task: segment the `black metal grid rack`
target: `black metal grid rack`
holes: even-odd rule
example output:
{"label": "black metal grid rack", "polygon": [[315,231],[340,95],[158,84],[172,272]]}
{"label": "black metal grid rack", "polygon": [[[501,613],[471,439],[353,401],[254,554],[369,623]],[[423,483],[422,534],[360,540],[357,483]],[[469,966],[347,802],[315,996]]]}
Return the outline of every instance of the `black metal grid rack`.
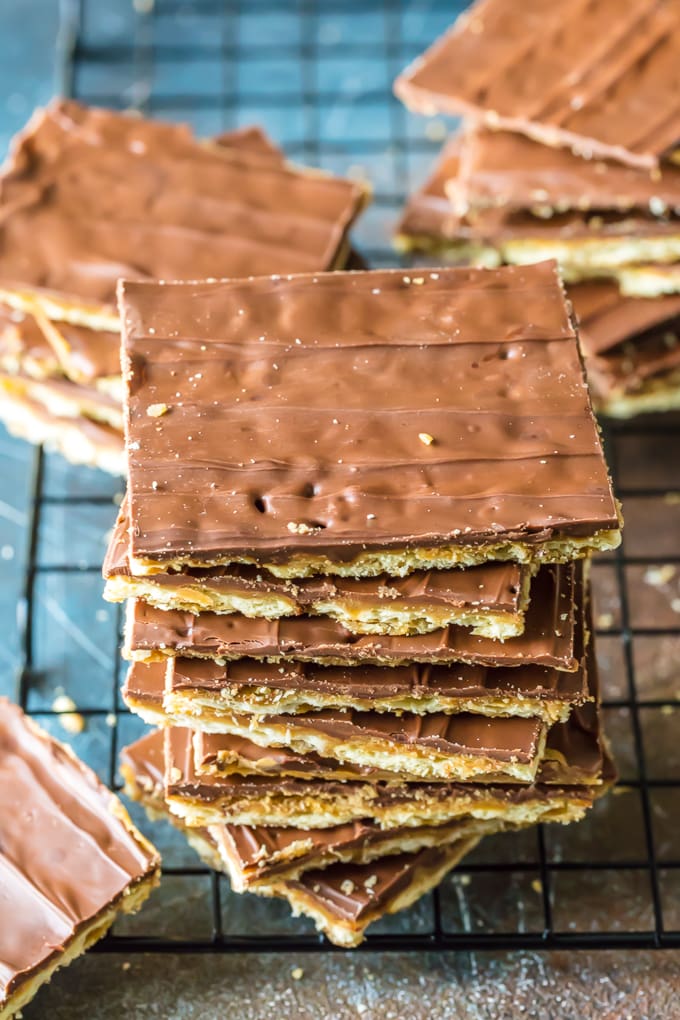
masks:
{"label": "black metal grid rack", "polygon": [[[605,674],[605,710],[621,765],[625,795],[607,797],[589,819],[556,835],[554,826],[489,840],[490,850],[470,856],[444,886],[408,913],[376,927],[364,949],[585,948],[680,947],[680,838],[672,825],[680,803],[680,761],[673,742],[672,713],[680,703],[680,682],[673,690],[673,656],[680,652],[680,627],[666,625],[680,609],[679,599],[650,621],[635,594],[656,569],[662,590],[680,563],[678,548],[668,537],[677,526],[680,480],[677,458],[680,419],[666,417],[605,427],[605,439],[618,493],[632,514],[630,541],[594,569],[598,597],[600,642]],[[292,158],[344,172],[370,172],[376,182],[373,206],[358,229],[360,249],[371,265],[403,265],[389,245],[389,233],[408,190],[421,177],[443,138],[443,126],[411,118],[389,94],[395,73],[451,20],[456,7],[446,0],[401,3],[377,0],[279,3],[274,0],[155,0],[100,4],[95,0],[68,0],[63,5],[59,46],[62,92],[113,107],[137,106],[155,115],[191,120],[206,135],[246,122],[263,122]],[[33,459],[25,575],[19,609],[21,657],[16,696],[26,710],[54,724],[39,646],[52,647],[60,630],[73,637],[67,611],[52,604],[50,625],[36,621],[47,598],[40,588],[55,577],[70,586],[89,578],[80,600],[98,590],[99,556],[77,553],[79,528],[101,520],[101,530],[113,524],[112,496],[118,485],[88,471],[52,470],[50,457],[37,449]],[[289,922],[287,913],[230,893],[226,879],[171,851],[164,886],[174,887],[175,930],[144,910],[130,928],[118,928],[97,947],[103,951],[299,951],[331,948],[309,925]],[[116,758],[131,719],[118,697],[122,668],[117,652],[122,614],[109,608],[110,654],[103,650],[98,635],[75,634],[109,677],[76,697],[77,708],[96,735],[86,752],[107,782],[117,787]],[[61,520],[60,556],[45,555],[45,533],[55,526],[52,518]],[[658,538],[646,547],[643,538],[650,527]],[[648,584],[650,598],[658,598],[659,588]],[[195,904],[204,921],[195,924]]]}

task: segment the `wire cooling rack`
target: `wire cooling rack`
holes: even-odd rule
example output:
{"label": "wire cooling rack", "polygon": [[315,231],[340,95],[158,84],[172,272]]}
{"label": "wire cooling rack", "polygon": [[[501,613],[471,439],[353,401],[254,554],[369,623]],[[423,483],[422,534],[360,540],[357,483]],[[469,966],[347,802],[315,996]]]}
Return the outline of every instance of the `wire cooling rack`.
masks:
{"label": "wire cooling rack", "polygon": [[[625,546],[593,567],[599,659],[604,679],[606,721],[623,776],[619,791],[600,802],[584,822],[569,827],[551,826],[487,839],[440,888],[410,910],[373,927],[363,949],[585,948],[680,947],[680,758],[673,714],[680,705],[680,554],[680,469],[677,456],[680,419],[662,416],[604,428],[608,457],[627,518]],[[407,192],[423,177],[448,128],[411,116],[390,96],[396,72],[445,27],[457,12],[450,0],[277,3],[273,0],[155,0],[96,2],[64,2],[58,43],[62,93],[116,108],[136,107],[159,117],[190,120],[205,136],[246,123],[262,123],[291,157],[341,173],[369,176],[376,194],[355,234],[361,252],[371,265],[407,265],[390,247],[389,236]],[[16,696],[25,709],[62,737],[54,697],[66,693],[85,722],[84,732],[70,737],[75,748],[113,788],[121,785],[116,771],[119,748],[143,731],[119,700],[121,610],[101,602],[100,565],[121,483],[35,450],[29,482],[26,567],[19,607],[20,656]],[[292,920],[285,905],[232,894],[225,879],[203,868],[170,826],[150,825],[133,805],[134,817],[163,851],[165,879],[142,914],[119,923],[97,949],[105,952],[166,951],[299,951],[332,949],[305,920]]]}

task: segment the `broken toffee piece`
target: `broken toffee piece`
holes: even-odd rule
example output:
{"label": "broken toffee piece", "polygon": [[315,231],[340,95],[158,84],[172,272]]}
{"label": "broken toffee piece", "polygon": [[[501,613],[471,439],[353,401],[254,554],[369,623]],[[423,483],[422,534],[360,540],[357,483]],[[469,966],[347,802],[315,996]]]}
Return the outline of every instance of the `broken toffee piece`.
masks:
{"label": "broken toffee piece", "polygon": [[622,6],[618,0],[551,0],[526,0],[519,6],[511,0],[478,0],[450,29],[400,75],[395,84],[395,91],[410,109],[423,113],[471,114],[491,128],[521,132],[546,145],[567,146],[581,156],[615,159],[633,166],[655,167],[664,153],[680,139],[680,116],[676,100],[680,13],[675,2],[632,0]]}
{"label": "broken toffee piece", "polygon": [[[584,379],[577,339],[554,263],[494,270],[448,269],[419,275],[382,271],[182,284],[122,283],[120,290],[127,386],[127,437],[129,464],[130,567],[134,575],[238,562],[254,563],[287,578],[326,572],[348,576],[404,575],[416,569],[441,568],[496,559],[564,561],[619,544],[619,520]],[[341,316],[328,320],[329,302],[343,309]]]}
{"label": "broken toffee piece", "polygon": [[104,563],[105,598],[113,602],[135,597],[158,609],[191,612],[240,613],[249,618],[276,619],[283,616],[314,615],[328,616],[353,633],[398,634],[426,633],[451,624],[471,627],[471,634],[502,640],[523,633],[525,612],[529,603],[530,565],[507,562],[491,562],[463,570],[417,571],[405,577],[342,578],[329,575],[284,580],[254,566],[241,564],[201,569],[197,568],[134,577],[130,572],[128,558],[128,523],[125,503],[117,520]]}
{"label": "broken toffee piece", "polygon": [[122,804],[70,750],[49,736],[6,699],[0,699],[0,900],[3,906],[0,927],[0,1018],[11,1017],[23,1008],[58,968],[69,963],[105,934],[119,913],[137,911],[159,879],[159,860],[157,853],[132,824]]}

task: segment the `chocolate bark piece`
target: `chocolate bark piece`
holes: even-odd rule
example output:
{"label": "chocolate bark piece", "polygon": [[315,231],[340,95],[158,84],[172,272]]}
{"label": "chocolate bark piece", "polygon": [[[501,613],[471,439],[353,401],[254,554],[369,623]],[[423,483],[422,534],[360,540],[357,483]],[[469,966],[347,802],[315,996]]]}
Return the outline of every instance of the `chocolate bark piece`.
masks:
{"label": "chocolate bark piece", "polygon": [[38,112],[15,140],[2,179],[2,255],[0,259],[0,298],[29,311],[37,306],[51,319],[116,331],[119,323],[114,305],[116,281],[121,277],[171,279],[326,269],[344,257],[346,233],[365,199],[365,190],[351,182],[290,166],[242,146],[213,145],[196,140],[188,126],[167,124],[84,106],[69,100],[57,100]]}
{"label": "chocolate bark piece", "polygon": [[647,411],[669,410],[680,405],[680,296],[668,295],[654,299],[639,299],[622,296],[614,285],[601,282],[574,286],[569,289],[569,294],[581,323],[581,334],[588,361],[588,373],[595,401],[601,413],[616,417],[627,417]]}
{"label": "chocolate bark piece", "polygon": [[[444,860],[452,866],[478,841],[479,836],[466,835],[466,824],[455,823],[460,836],[453,839],[454,827],[442,826],[444,845],[433,855],[424,856],[428,848],[383,858],[379,870],[372,863],[360,864],[335,863],[313,872],[314,880],[310,888],[303,871],[294,881],[285,875],[271,876],[269,884],[261,879],[249,886],[256,894],[286,898],[296,913],[303,912],[313,918],[318,928],[337,944],[346,946],[359,944],[367,925],[386,913],[407,906],[416,896],[432,886],[444,874]],[[150,753],[156,735],[152,734],[123,751],[121,768],[126,778],[126,791],[133,799],[142,801],[152,818],[164,817],[183,832],[194,849],[208,866],[226,872],[237,890],[246,870],[238,870],[233,857],[232,842],[227,834],[238,830],[245,835],[246,827],[217,825],[206,828],[190,828],[169,812],[156,782],[157,766]],[[266,838],[265,833],[273,830],[247,829],[256,838]],[[467,827],[488,827],[490,822],[467,822]],[[414,838],[426,830],[413,829]],[[299,833],[294,837],[303,836],[310,840],[310,833]],[[277,835],[279,839],[285,830],[279,830]],[[313,837],[322,837],[322,833],[316,832]],[[240,865],[245,859],[238,854]],[[361,823],[355,829],[362,830]]]}
{"label": "chocolate bark piece", "polygon": [[[440,270],[419,276],[392,270],[196,284],[124,283],[121,287],[126,372],[129,467],[130,563],[134,574],[237,562],[254,562],[279,576],[404,574],[418,570],[502,559],[566,560],[619,543],[618,518],[583,375],[576,338],[554,264],[521,268]],[[342,317],[328,321],[327,308],[341,302]]]}
{"label": "chocolate bark piece", "polygon": [[668,161],[657,168],[635,168],[609,160],[580,158],[568,150],[545,146],[517,133],[470,127],[461,137],[459,173],[446,187],[448,196],[458,213],[499,207],[505,210],[535,210],[537,215],[549,218],[555,213],[571,210],[616,210],[623,212],[634,210],[654,216],[680,213],[680,167]]}
{"label": "chocolate bark piece", "polygon": [[[488,783],[415,782],[385,769],[331,761],[314,752],[300,753],[287,748],[262,748],[244,736],[198,732],[193,733],[174,724],[167,730],[169,795],[174,810],[197,826],[229,820],[233,823],[296,826],[303,828],[325,827],[372,817],[384,827],[441,824],[468,812],[476,817],[505,817],[521,824],[541,817],[564,821],[581,815],[598,791],[612,783],[613,771],[602,741],[598,709],[592,702],[576,708],[566,723],[551,726],[535,784],[508,784],[507,777],[488,777]],[[162,713],[162,676],[157,666],[135,666],[125,686],[124,699],[137,711],[149,712],[149,718],[166,724],[174,722]]]}
{"label": "chocolate bark piece", "polygon": [[343,665],[374,664],[393,666],[416,662],[437,663],[464,662],[492,666],[539,664],[572,671],[578,668],[581,647],[575,648],[577,631],[581,625],[584,607],[581,563],[542,566],[532,582],[530,604],[525,616],[525,632],[504,642],[473,635],[466,629],[454,625],[426,634],[395,636],[354,634],[335,621],[320,617],[295,617],[272,620],[246,618],[238,614],[201,613],[197,615],[171,610],[161,610],[137,600],[129,604],[125,652],[128,657],[143,660],[180,656],[226,661],[246,657],[276,662],[291,660]]}
{"label": "chocolate bark piece", "polygon": [[[365,863],[396,853],[414,852],[429,846],[449,844],[465,837],[482,835],[514,826],[499,819],[485,819],[464,816],[449,823],[441,825],[384,829],[374,822],[362,820],[322,829],[303,829],[225,824],[210,826],[208,831],[218,850],[222,869],[226,870],[236,891],[255,890],[274,881],[296,879],[307,870],[329,867],[340,862]],[[152,815],[169,813],[164,798],[164,734],[156,729],[121,751],[121,770],[125,779],[125,791],[131,798],[142,802]],[[178,820],[177,815],[170,815],[173,822]]]}
{"label": "chocolate bark piece", "polygon": [[130,573],[128,557],[128,515],[124,501],[110,541],[103,568],[106,584],[104,597],[113,602],[135,597],[161,610],[176,609],[188,612],[242,613],[245,617],[273,619],[304,614],[329,616],[354,633],[402,634],[425,633],[452,624],[471,627],[474,635],[503,639],[523,633],[532,569],[526,564],[491,562],[463,570],[417,571],[405,577],[341,578],[328,575],[284,580],[254,566],[242,564],[201,569],[197,568],[136,577]]}
{"label": "chocolate bark piece", "polygon": [[288,747],[300,753],[313,751],[322,756],[357,765],[385,769],[398,776],[414,780],[475,780],[481,777],[505,776],[528,783],[534,779],[545,747],[546,726],[536,718],[510,717],[488,717],[466,713],[450,715],[435,713],[423,716],[407,713],[396,716],[388,713],[322,710],[304,714],[261,717],[223,713],[217,721],[200,716],[177,717],[176,722],[248,738],[264,747]]}
{"label": "chocolate bark piece", "polygon": [[413,854],[400,854],[365,865],[338,865],[326,870],[306,872],[298,881],[284,881],[268,887],[271,895],[287,899],[295,916],[302,914],[310,917],[331,942],[345,948],[357,947],[363,940],[367,927],[387,914],[393,914],[410,906],[437,885],[480,840],[476,837],[467,837],[447,846],[427,848]]}
{"label": "chocolate bark piece", "polygon": [[542,0],[528,0],[519,7],[510,0],[481,0],[457,20],[450,30],[396,80],[395,92],[410,108],[423,113],[473,114],[491,127],[525,133],[545,145],[568,146],[580,154],[612,158],[631,165],[654,167],[664,152],[680,138],[680,114],[676,104],[677,60],[680,35],[680,15],[674,2],[633,0],[623,7],[615,0],[560,0],[546,5]]}
{"label": "chocolate bark piece", "polygon": [[[492,818],[510,824],[529,824],[541,820],[567,821],[581,816],[588,805],[611,783],[611,768],[602,745],[597,712],[580,710],[570,723],[554,727],[534,783],[511,782],[501,774],[481,778],[479,782],[455,782],[410,780],[386,773],[382,768],[352,779],[342,778],[344,765],[325,779],[292,775],[287,771],[245,774],[197,772],[195,742],[200,735],[181,727],[165,728],[165,796],[172,811],[192,826],[228,822],[304,828],[325,828],[363,818],[375,820],[385,829],[444,824],[461,817]],[[220,735],[221,749],[230,749],[231,738]]]}
{"label": "chocolate bark piece", "polygon": [[[444,148],[428,180],[409,200],[397,231],[397,244],[404,249],[422,251],[462,262],[473,261],[489,266],[502,262],[521,264],[552,258],[559,261],[563,277],[571,282],[597,277],[626,278],[631,287],[646,285],[648,294],[661,293],[674,286],[662,264],[680,259],[680,218],[672,215],[660,217],[634,210],[626,213],[605,210],[595,213],[575,209],[546,218],[534,214],[528,209],[489,208],[462,215],[455,210],[448,194],[459,174],[461,139],[455,136]],[[658,277],[654,274],[655,266],[635,266],[630,263],[660,263]]]}
{"label": "chocolate bark piece", "polygon": [[0,1015],[7,1018],[22,1009],[58,968],[69,963],[105,934],[118,913],[137,910],[159,879],[159,857],[147,840],[134,828],[122,804],[69,749],[53,739],[6,699],[0,699],[0,880],[3,922],[0,926]]}

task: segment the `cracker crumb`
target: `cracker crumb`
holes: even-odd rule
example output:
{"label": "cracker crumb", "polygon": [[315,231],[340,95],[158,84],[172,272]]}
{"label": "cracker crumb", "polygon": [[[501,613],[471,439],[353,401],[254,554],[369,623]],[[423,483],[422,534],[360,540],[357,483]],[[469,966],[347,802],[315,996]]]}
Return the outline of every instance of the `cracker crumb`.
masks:
{"label": "cracker crumb", "polygon": [[121,966],[122,970],[126,971],[130,970],[131,966],[131,965],[130,961],[124,961]]}
{"label": "cracker crumb", "polygon": [[182,780],[182,773],[180,769],[176,766],[172,766],[169,771],[169,777],[171,782],[176,783]]}
{"label": "cracker crumb", "polygon": [[680,614],[680,598],[675,598],[671,600],[670,606],[673,612]]}
{"label": "cracker crumb", "polygon": [[52,707],[53,711],[58,713],[61,726],[70,734],[78,734],[84,731],[85,725],[85,720],[83,716],[75,711],[77,707],[72,698],[64,694],[60,694],[53,700]]}
{"label": "cracker crumb", "polygon": [[606,612],[608,613],[602,613],[598,615],[596,622],[598,629],[606,629],[610,628],[613,624],[614,620],[612,613]]}
{"label": "cracker crumb", "polygon": [[105,718],[106,725],[112,728],[116,727],[117,723],[117,716],[113,713],[108,713]]}
{"label": "cracker crumb", "polygon": [[676,573],[676,567],[670,564],[666,564],[658,567],[651,567],[646,570],[643,578],[645,583],[653,587],[662,587],[671,581],[674,577]]}
{"label": "cracker crumb", "polygon": [[531,887],[534,892],[538,894],[542,894],[543,890],[543,886],[541,880],[537,878],[531,881]]}
{"label": "cracker crumb", "polygon": [[304,970],[300,967],[294,967],[291,972],[291,976],[293,980],[297,981],[301,980],[304,975]]}
{"label": "cracker crumb", "polygon": [[471,883],[471,877],[469,873],[465,873],[457,876],[458,883],[464,887],[468,887]]}
{"label": "cracker crumb", "polygon": [[434,443],[434,437],[428,433],[422,432],[417,435],[419,439],[424,445],[429,446]]}
{"label": "cracker crumb", "polygon": [[364,882],[364,887],[369,890],[375,887],[377,883],[378,879],[377,873],[368,877]]}
{"label": "cracker crumb", "polygon": [[414,277],[411,282],[415,285],[424,285],[425,281],[424,277]]}
{"label": "cracker crumb", "polygon": [[164,403],[154,403],[156,404],[151,404],[147,407],[146,412],[147,416],[156,418],[166,414],[169,410],[169,406]]}
{"label": "cracker crumb", "polygon": [[322,530],[320,527],[311,526],[303,522],[287,522],[287,529],[292,533],[301,535],[310,534]]}
{"label": "cracker crumb", "polygon": [[355,888],[354,883],[349,879],[345,879],[341,884],[341,890],[344,894],[348,896],[352,894]]}
{"label": "cracker crumb", "polygon": [[665,716],[669,716],[674,714],[675,710],[675,706],[668,704],[661,706],[661,714]]}

